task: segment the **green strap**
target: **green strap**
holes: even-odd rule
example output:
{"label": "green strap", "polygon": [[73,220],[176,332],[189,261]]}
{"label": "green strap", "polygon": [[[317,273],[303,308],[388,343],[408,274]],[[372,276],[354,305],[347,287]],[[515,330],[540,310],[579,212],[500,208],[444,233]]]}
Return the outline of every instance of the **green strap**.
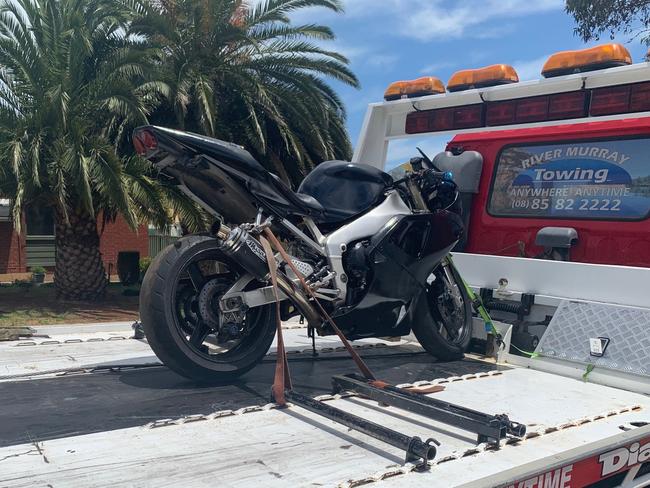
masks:
{"label": "green strap", "polygon": [[[462,277],[453,263],[452,255],[450,253],[447,257],[448,264],[454,268],[459,276],[461,276],[461,280],[476,312],[479,314],[485,325],[485,331],[494,335],[500,343],[502,341],[502,337],[494,325],[493,322],[480,298],[475,294],[473,290]],[[510,346],[523,354],[528,355],[531,359],[539,356],[540,353],[524,351],[512,344]]]}
{"label": "green strap", "polygon": [[588,375],[594,370],[595,366],[594,364],[588,364],[586,368],[585,372],[582,376],[583,381],[586,382],[588,381]]}

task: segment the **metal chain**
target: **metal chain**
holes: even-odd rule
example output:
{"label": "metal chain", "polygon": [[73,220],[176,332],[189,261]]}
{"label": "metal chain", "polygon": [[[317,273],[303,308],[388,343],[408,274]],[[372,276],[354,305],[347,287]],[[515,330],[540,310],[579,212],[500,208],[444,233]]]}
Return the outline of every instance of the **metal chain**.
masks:
{"label": "metal chain", "polygon": [[[482,443],[464,450],[455,451],[430,463],[430,467],[458,459],[488,451],[495,451],[508,446],[516,446],[527,440],[532,439],[607,418],[642,409],[640,404],[611,410],[600,414],[582,417],[578,419],[548,427],[539,426],[535,429],[529,430],[523,438],[510,438],[503,440],[497,445],[486,443]],[[353,488],[377,482],[397,476],[405,475],[420,469],[418,464],[408,463],[402,466],[393,466],[371,475],[340,483],[337,488]]]}

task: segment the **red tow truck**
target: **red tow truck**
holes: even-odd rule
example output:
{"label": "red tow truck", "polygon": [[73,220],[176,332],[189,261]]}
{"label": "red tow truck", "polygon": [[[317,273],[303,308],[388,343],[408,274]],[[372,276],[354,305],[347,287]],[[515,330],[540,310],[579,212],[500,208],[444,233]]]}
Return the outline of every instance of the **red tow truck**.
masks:
{"label": "red tow truck", "polygon": [[353,160],[384,167],[389,143],[399,139],[450,134],[453,138],[435,162],[456,175],[462,189],[467,235],[458,251],[505,256],[534,257],[590,263],[650,267],[650,63],[633,63],[626,48],[617,44],[608,44],[584,50],[559,52],[546,61],[540,80],[521,82],[512,66],[500,64],[455,73],[445,87],[438,78],[428,77],[393,83],[386,92],[386,102],[370,104]]}

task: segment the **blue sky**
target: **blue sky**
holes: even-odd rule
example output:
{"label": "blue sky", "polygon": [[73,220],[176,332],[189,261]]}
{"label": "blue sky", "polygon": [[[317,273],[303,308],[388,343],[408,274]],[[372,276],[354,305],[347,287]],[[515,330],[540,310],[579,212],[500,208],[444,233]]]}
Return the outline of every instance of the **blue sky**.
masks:
{"label": "blue sky", "polygon": [[[347,56],[362,85],[360,91],[336,85],[347,106],[348,114],[348,126],[353,144],[357,141],[367,104],[382,100],[385,88],[394,80],[411,79],[426,75],[438,76],[445,83],[453,72],[460,69],[475,68],[497,63],[511,64],[517,69],[521,80],[536,79],[547,56],[556,51],[592,46],[598,43],[585,44],[573,34],[574,23],[572,17],[565,13],[563,0],[345,0],[346,13],[341,15],[318,9],[301,12],[294,17],[297,22],[316,22],[328,25],[336,32],[337,40],[327,45]],[[408,155],[413,153],[415,140],[391,142],[388,161],[408,160]],[[647,49],[636,40],[627,45],[635,62],[642,61]],[[445,140],[423,141],[428,151],[439,151]],[[626,43],[627,39],[622,38],[617,41]]]}

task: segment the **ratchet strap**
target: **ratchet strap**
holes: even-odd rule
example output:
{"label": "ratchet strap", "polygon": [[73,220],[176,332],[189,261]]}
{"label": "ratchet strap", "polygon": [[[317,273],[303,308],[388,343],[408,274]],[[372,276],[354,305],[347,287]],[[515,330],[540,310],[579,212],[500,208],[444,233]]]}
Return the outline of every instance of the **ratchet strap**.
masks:
{"label": "ratchet strap", "polygon": [[[319,309],[323,317],[328,321],[359,369],[366,379],[375,381],[376,379],[373,373],[349,342],[343,333],[338,327],[332,318],[322,306],[300,272],[293,263],[291,259],[279,241],[273,233],[270,228],[266,227],[263,232],[265,236],[272,245],[280,254],[282,258],[296,276],[304,290],[310,295]],[[275,268],[273,261],[273,256],[265,249],[270,268]],[[279,309],[279,300],[277,307],[278,313],[278,345],[281,337]],[[276,369],[276,378],[278,377],[277,368]],[[278,363],[281,361],[278,355]],[[277,298],[277,288],[275,291]],[[286,363],[286,355],[284,360]],[[278,354],[280,353],[278,348]]]}
{"label": "ratchet strap", "polygon": [[277,354],[276,366],[272,388],[272,394],[273,398],[280,406],[286,406],[285,389],[292,389],[292,385],[286,353],[283,339],[280,306],[280,301],[277,282],[277,270],[274,256],[270,243],[262,236],[260,236],[260,241],[265,252],[275,298],[276,314],[277,340]]}
{"label": "ratchet strap", "polygon": [[[498,346],[500,347],[504,345],[503,338],[495,326],[483,302],[479,296],[475,294],[471,286],[463,279],[455,266],[451,253],[447,257],[448,263],[457,271],[459,276],[461,276],[462,283],[472,304],[474,311],[478,314],[485,324],[485,331],[494,336]],[[510,346],[516,350],[528,356],[533,359],[539,356],[540,353],[524,351],[511,343]]]}

